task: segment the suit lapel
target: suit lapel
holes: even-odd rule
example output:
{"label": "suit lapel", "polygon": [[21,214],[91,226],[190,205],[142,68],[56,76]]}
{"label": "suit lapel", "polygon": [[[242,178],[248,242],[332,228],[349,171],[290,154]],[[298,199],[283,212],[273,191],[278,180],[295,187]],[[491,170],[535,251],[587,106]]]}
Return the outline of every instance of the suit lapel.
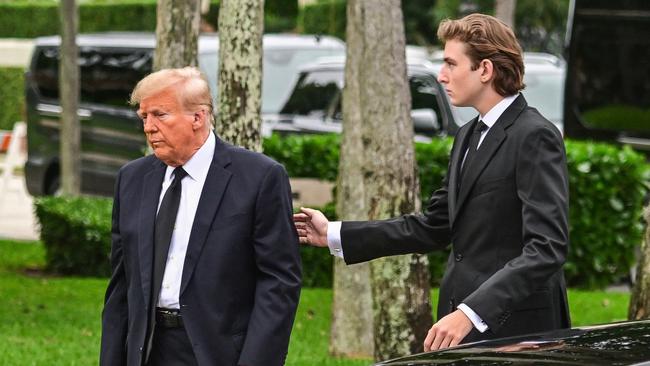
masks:
{"label": "suit lapel", "polygon": [[[461,185],[451,223],[453,224],[458,213],[461,209],[478,178],[481,174],[504,141],[507,136],[505,130],[512,125],[519,115],[527,105],[523,95],[519,95],[507,109],[503,113],[495,123],[489,130],[483,141],[480,145],[477,153],[469,164],[465,169],[469,169]],[[462,158],[462,154],[457,162],[459,165]]]}
{"label": "suit lapel", "polygon": [[217,137],[213,159],[204,184],[191,231],[184,264],[180,291],[179,295],[183,293],[186,288],[200,257],[201,252],[206,240],[215,216],[232,175],[232,173],[224,168],[230,164],[230,158],[228,146]]}
{"label": "suit lapel", "polygon": [[460,129],[456,137],[457,142],[456,147],[452,152],[450,159],[451,163],[449,167],[449,180],[448,185],[450,225],[453,225],[453,219],[455,216],[455,212],[457,208],[458,184],[460,165],[462,161],[470,135],[472,135],[468,132],[473,130],[473,125],[477,123],[478,118],[475,118],[467,124],[467,127]]}
{"label": "suit lapel", "polygon": [[141,284],[144,297],[144,303],[148,304],[150,300],[150,296],[152,279],[154,226],[162,183],[166,169],[166,165],[157,159],[153,164],[155,167],[144,176],[141,199],[139,217],[139,261]]}

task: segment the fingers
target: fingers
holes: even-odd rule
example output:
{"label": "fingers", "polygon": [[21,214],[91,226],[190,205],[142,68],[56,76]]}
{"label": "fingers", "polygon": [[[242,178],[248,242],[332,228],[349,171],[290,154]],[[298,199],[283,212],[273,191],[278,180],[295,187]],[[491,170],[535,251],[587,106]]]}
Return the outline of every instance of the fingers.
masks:
{"label": "fingers", "polygon": [[309,217],[311,218],[313,215],[319,213],[320,211],[309,208],[303,207],[300,208],[300,209],[302,213],[303,213]]}
{"label": "fingers", "polygon": [[435,338],[437,329],[436,330],[435,325],[428,331],[428,332],[424,342],[423,347],[425,352],[431,351],[431,345],[432,345]]}
{"label": "fingers", "polygon": [[293,218],[294,222],[306,222],[310,221],[310,217],[307,215],[303,213],[297,213],[293,215]]}

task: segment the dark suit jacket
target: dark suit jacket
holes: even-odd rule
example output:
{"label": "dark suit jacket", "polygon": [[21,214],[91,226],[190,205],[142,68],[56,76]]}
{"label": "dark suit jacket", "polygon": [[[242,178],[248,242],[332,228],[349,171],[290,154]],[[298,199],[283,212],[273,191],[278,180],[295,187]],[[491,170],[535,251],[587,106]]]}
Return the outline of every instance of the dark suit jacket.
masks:
{"label": "dark suit jacket", "polygon": [[464,342],[567,327],[570,323],[563,270],[568,244],[568,182],[564,144],[559,131],[533,108],[529,107],[521,94],[506,110],[488,132],[472,162],[464,169],[469,169],[458,190],[460,167],[476,118],[458,131],[451,153],[449,169],[442,188],[434,192],[424,214],[403,216],[392,220],[369,222],[344,222],[340,231],[345,261],[349,264],[384,256],[417,252],[422,253],[446,247],[450,242],[452,249],[440,289],[438,319],[448,314],[464,302],[487,323],[489,330],[482,335],[473,329]]}
{"label": "dark suit jacket", "polygon": [[[286,356],[289,338],[299,297],[301,268],[297,235],[292,219],[291,192],[287,175],[283,167],[265,156],[226,144],[217,138],[214,156],[203,189],[192,228],[183,270],[180,294],[181,311],[186,329],[199,365],[238,365],[255,366],[282,365]],[[154,222],[166,165],[151,155],[129,163],[120,170],[116,185],[113,213],[111,258],[113,273],[105,296],[100,364],[108,366],[128,365],[140,366],[144,348],[151,294]]]}

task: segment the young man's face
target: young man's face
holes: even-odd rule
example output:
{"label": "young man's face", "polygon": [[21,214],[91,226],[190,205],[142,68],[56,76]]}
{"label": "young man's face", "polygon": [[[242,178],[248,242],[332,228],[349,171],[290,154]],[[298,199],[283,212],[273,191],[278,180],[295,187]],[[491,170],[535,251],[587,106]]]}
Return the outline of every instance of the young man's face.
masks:
{"label": "young man's face", "polygon": [[168,165],[173,166],[183,165],[194,153],[197,145],[201,145],[202,141],[198,141],[195,132],[197,127],[194,114],[185,110],[179,100],[175,89],[170,87],[156,94],[143,98],[139,106],[138,114],[143,121],[145,134],[149,143],[157,157]]}
{"label": "young man's face", "polygon": [[466,52],[466,46],[463,42],[455,40],[450,40],[446,42],[444,50],[444,63],[438,76],[438,81],[443,84],[452,104],[456,106],[464,107],[468,106],[475,107],[482,91],[485,86],[480,80],[482,69],[480,65],[476,70],[472,70],[472,63]]}

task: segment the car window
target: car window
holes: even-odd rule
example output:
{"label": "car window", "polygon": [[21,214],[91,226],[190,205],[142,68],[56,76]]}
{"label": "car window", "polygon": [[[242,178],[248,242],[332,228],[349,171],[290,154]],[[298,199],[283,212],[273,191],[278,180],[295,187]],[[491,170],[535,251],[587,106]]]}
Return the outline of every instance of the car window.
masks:
{"label": "car window", "polygon": [[263,69],[264,69],[262,111],[265,113],[277,113],[282,107],[287,100],[295,83],[298,76],[298,71],[300,67],[320,57],[344,55],[346,50],[342,49],[304,49],[294,50],[282,49],[265,51]]}
{"label": "car window", "polygon": [[[92,48],[82,48],[79,53],[80,81],[80,102],[109,105],[120,107],[127,107],[130,94],[135,84],[152,70],[152,51],[148,50],[106,49],[99,50]],[[59,52],[57,48],[44,48],[37,57],[34,79],[41,95],[46,98],[58,99],[59,95],[58,80],[58,64]]]}
{"label": "car window", "polygon": [[[343,55],[345,51],[342,47],[341,49],[282,49],[264,50],[263,63],[262,102],[262,113],[276,113],[280,110],[287,100],[298,76],[300,67],[320,57],[327,56]],[[199,65],[207,77],[216,102],[217,93],[218,63],[218,57],[217,53],[206,53],[199,56]]]}
{"label": "car window", "polygon": [[343,84],[343,71],[339,69],[335,70],[321,70],[301,73],[293,91],[280,113],[285,114],[290,114],[305,115],[320,118],[324,118],[328,115],[328,111],[336,112],[341,109],[337,105],[340,101],[338,95]]}
{"label": "car window", "polygon": [[583,16],[573,29],[572,44],[571,97],[568,113],[574,113],[577,121],[587,127],[598,129],[617,131],[621,130],[650,132],[650,69],[644,60],[650,59],[650,22],[635,17],[623,18],[616,16],[608,17],[604,16],[590,17]]}
{"label": "car window", "polygon": [[439,104],[437,83],[431,76],[427,75],[416,74],[416,75],[411,76],[409,81],[412,103],[411,109],[421,111],[429,111],[435,115],[435,120],[438,124],[437,128],[440,128],[440,123],[442,123],[442,116],[441,109]]}

